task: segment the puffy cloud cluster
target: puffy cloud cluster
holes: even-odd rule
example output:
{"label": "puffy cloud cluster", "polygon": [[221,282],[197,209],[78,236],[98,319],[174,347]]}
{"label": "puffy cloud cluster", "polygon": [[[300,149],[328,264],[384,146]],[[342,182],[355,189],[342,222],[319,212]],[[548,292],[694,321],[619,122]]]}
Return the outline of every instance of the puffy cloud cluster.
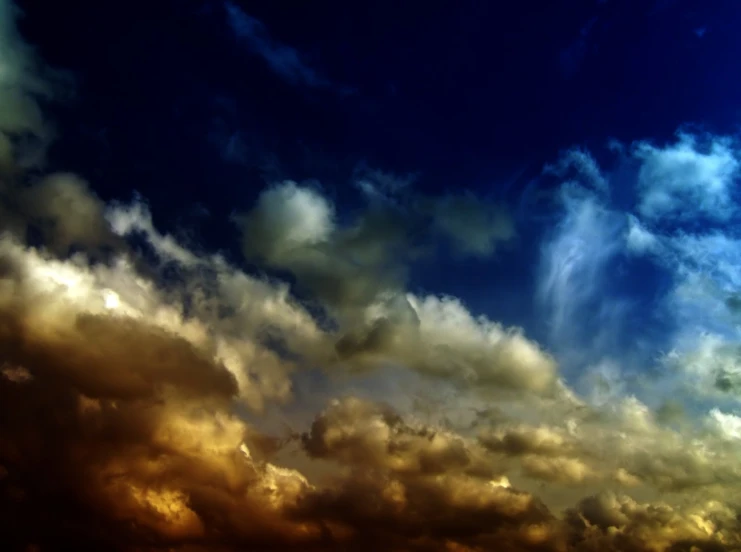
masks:
{"label": "puffy cloud cluster", "polygon": [[496,465],[486,458],[486,451],[474,441],[467,439],[456,433],[420,424],[409,424],[392,408],[353,397],[334,401],[331,406],[313,421],[310,431],[302,437],[304,448],[314,458],[331,458],[345,465],[382,469],[395,474],[411,476],[424,475],[432,476],[455,473],[463,473],[493,480],[502,476]]}
{"label": "puffy cloud cluster", "polygon": [[[133,549],[154,542],[184,542],[226,532],[233,538],[256,538],[263,534],[283,535],[282,521],[265,509],[274,492],[258,491],[272,474],[239,455],[239,446],[258,446],[265,441],[234,413],[239,395],[251,400],[251,388],[241,389],[238,372],[231,372],[205,328],[168,305],[121,260],[111,267],[82,267],[83,258],[58,261],[41,252],[26,248],[6,236],[0,242],[0,327],[0,352],[4,367],[0,387],[2,489],[3,533],[10,542],[52,549],[67,546]],[[260,524],[239,528],[236,511],[266,520]],[[279,500],[289,500],[291,482]]]}
{"label": "puffy cloud cluster", "polygon": [[688,550],[694,551],[713,550],[734,550],[738,547],[737,513],[717,501],[705,501],[684,509],[678,509],[664,503],[643,504],[623,495],[605,492],[582,500],[575,508],[568,511],[567,516],[573,530],[572,543],[577,550],[641,551]]}
{"label": "puffy cloud cluster", "polygon": [[640,195],[638,210],[642,216],[653,220],[668,217],[684,218],[699,213],[711,219],[728,220],[736,209],[733,191],[733,185],[738,174],[739,163],[737,149],[731,140],[722,138],[712,138],[705,144],[699,144],[698,137],[687,134],[680,134],[677,143],[661,148],[646,142],[640,142],[635,145],[634,155],[642,161],[638,179],[638,187]]}
{"label": "puffy cloud cluster", "polygon": [[379,175],[360,177],[359,185],[371,202],[354,220],[344,224],[337,220],[334,206],[319,190],[287,181],[265,190],[252,210],[235,218],[243,231],[243,249],[247,257],[293,273],[304,287],[324,301],[337,314],[347,316],[365,308],[389,293],[399,292],[405,283],[407,262],[428,250],[427,236],[438,232],[447,237],[459,252],[477,256],[487,256],[493,253],[497,244],[508,241],[515,235],[511,219],[501,207],[466,195],[434,197],[406,194],[403,187],[386,184],[387,176],[379,183]]}
{"label": "puffy cloud cluster", "polygon": [[357,331],[348,332],[337,342],[337,349],[344,358],[364,363],[382,361],[399,363],[425,374],[445,379],[465,388],[471,387],[500,392],[515,391],[547,395],[557,393],[556,366],[554,360],[535,343],[527,339],[519,328],[507,329],[483,316],[476,318],[455,298],[419,297],[409,294],[405,297],[368,308],[368,322]]}
{"label": "puffy cloud cluster", "polygon": [[[186,314],[179,296],[166,293],[135,270],[123,253],[110,266],[78,256],[64,261],[5,236],[0,249],[3,270],[0,285],[0,350],[4,362],[0,384],[0,451],[3,531],[11,543],[49,549],[72,545],[82,549],[143,550],[165,547],[186,550],[284,549],[289,550],[556,550],[583,549],[607,543],[619,550],[623,533],[635,549],[660,550],[656,542],[711,542],[714,538],[702,527],[729,527],[727,509],[696,518],[686,513],[642,515],[656,507],[639,505],[602,523],[584,503],[577,508],[583,517],[560,519],[532,494],[513,487],[506,477],[520,457],[523,476],[549,482],[583,482],[580,465],[600,466],[593,456],[608,447],[618,466],[625,459],[624,478],[657,477],[683,457],[679,449],[669,449],[664,464],[645,466],[607,439],[622,437],[627,448],[640,436],[655,455],[660,431],[652,426],[646,410],[632,403],[606,421],[585,415],[581,426],[572,420],[560,427],[493,425],[481,438],[407,420],[392,408],[352,397],[335,401],[318,416],[300,441],[307,456],[342,467],[330,481],[319,484],[270,460],[280,444],[238,416],[242,400],[259,410],[263,400],[286,398],[266,378],[291,373],[260,341],[260,330],[271,327],[299,352],[322,335],[305,312],[282,291],[223,266],[205,297]],[[208,302],[217,300],[234,308],[230,316],[210,314]],[[723,538],[733,543],[729,528]],[[660,525],[665,516],[671,529]]]}
{"label": "puffy cloud cluster", "polygon": [[[261,411],[266,400],[284,401],[290,391],[290,365],[261,342],[261,331],[273,332],[302,347],[320,332],[308,323],[304,313],[279,290],[212,265],[214,283],[187,312],[178,293],[166,293],[134,269],[124,252],[109,263],[92,263],[82,254],[63,260],[44,250],[28,248],[6,233],[0,244],[0,328],[0,354],[3,360],[0,396],[3,530],[11,543],[52,549],[65,546],[133,550],[156,546],[236,549],[262,546],[288,549],[371,548],[436,550],[461,543],[506,538],[515,543],[542,543],[554,523],[548,511],[533,497],[507,488],[483,458],[483,450],[453,434],[439,436],[403,425],[397,415],[385,415],[374,405],[350,400],[318,419],[304,442],[308,454],[344,462],[352,472],[318,489],[301,474],[266,461],[278,444],[239,417],[240,402]],[[242,298],[246,305],[233,301],[231,316],[210,314],[228,299]],[[396,433],[395,452],[383,455],[391,434]],[[202,283],[193,278],[188,287]]]}

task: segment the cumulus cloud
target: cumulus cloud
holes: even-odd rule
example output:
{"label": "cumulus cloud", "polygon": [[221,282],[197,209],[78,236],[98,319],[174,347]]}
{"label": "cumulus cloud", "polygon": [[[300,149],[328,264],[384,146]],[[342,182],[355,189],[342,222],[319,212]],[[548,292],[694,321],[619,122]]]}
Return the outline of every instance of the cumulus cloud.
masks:
{"label": "cumulus cloud", "polygon": [[[17,374],[23,369],[25,377],[4,377],[0,384],[3,419],[9,420],[0,433],[0,461],[7,476],[3,480],[3,521],[8,539],[43,547],[108,545],[120,548],[143,546],[154,533],[164,542],[201,537],[210,530],[203,511],[228,513],[238,498],[234,491],[262,475],[237,455],[240,445],[249,441],[250,427],[234,415],[231,405],[240,393],[237,375],[231,372],[210,343],[207,328],[183,316],[160,300],[156,292],[130,273],[122,260],[113,267],[87,268],[81,258],[60,262],[3,237],[2,249],[0,356]],[[265,511],[257,495],[241,499],[248,510]],[[70,511],[56,510],[55,500],[80,505]],[[138,530],[126,531],[126,519],[138,519]],[[135,294],[135,304],[127,302],[127,292]]]}
{"label": "cumulus cloud", "polygon": [[[644,550],[656,551],[663,550],[732,550],[734,538],[733,531],[735,513],[730,509],[712,500],[681,511],[666,504],[642,504],[628,497],[607,492],[585,499],[575,508],[568,513],[576,535],[572,541],[576,550],[619,550],[623,551]],[[710,535],[715,535],[712,543],[708,542]]]}
{"label": "cumulus cloud", "polygon": [[[2,415],[13,422],[1,434],[6,533],[18,544],[100,546],[130,551],[148,545],[176,547],[189,543],[225,550],[268,545],[279,549],[338,549],[439,550],[502,547],[514,550],[567,549],[571,528],[534,496],[513,486],[505,475],[518,466],[522,477],[553,483],[581,484],[607,475],[607,467],[623,466],[622,479],[668,481],[683,476],[672,463],[683,459],[679,441],[651,463],[633,448],[639,435],[655,443],[661,435],[640,405],[630,403],[607,420],[624,419],[622,427],[595,420],[555,427],[493,427],[480,439],[405,419],[393,408],[350,397],[333,402],[316,419],[301,441],[308,456],[338,463],[346,470],[320,487],[298,472],[267,461],[275,446],[237,415],[240,399],[259,410],[262,401],[286,398],[259,375],[266,369],[272,378],[281,372],[281,358],[245,354],[239,363],[234,357],[251,335],[251,350],[260,349],[260,326],[272,326],[300,351],[322,335],[305,312],[282,291],[212,261],[218,285],[210,290],[210,299],[235,308],[228,318],[210,315],[207,297],[187,315],[179,307],[179,299],[136,272],[124,253],[110,265],[93,263],[81,256],[59,261],[51,253],[28,248],[7,235],[2,242],[1,312],[3,320],[0,348],[5,362],[0,383]],[[421,326],[432,323],[420,344],[447,338],[462,351],[502,331],[476,321],[456,302],[409,298]],[[50,493],[77,508],[61,512],[44,498]],[[608,431],[632,431],[622,447],[615,446]],[[606,464],[598,453],[611,449],[613,460]],[[531,385],[533,374],[525,374],[518,385]],[[39,514],[46,520],[40,532],[34,522]],[[137,519],[136,529],[129,529],[129,519]]]}
{"label": "cumulus cloud", "polygon": [[[517,542],[539,542],[553,516],[528,494],[510,489],[483,459],[483,450],[454,434],[435,434],[404,423],[373,405],[352,400],[339,404],[317,421],[304,443],[312,455],[339,459],[354,468],[368,466],[381,471],[380,477],[364,481],[362,475],[349,475],[327,487],[315,488],[302,474],[258,459],[267,439],[236,415],[240,399],[260,410],[255,394],[261,392],[262,400],[285,398],[261,374],[266,369],[272,379],[280,372],[280,358],[270,362],[269,354],[238,357],[249,337],[249,326],[236,310],[229,321],[208,317],[208,310],[195,305],[188,316],[177,301],[135,271],[124,253],[110,265],[90,262],[83,255],[61,261],[48,252],[28,248],[6,234],[0,248],[3,272],[0,288],[0,353],[5,364],[0,389],[3,418],[15,421],[0,432],[0,449],[6,494],[3,505],[6,534],[18,544],[100,546],[132,550],[153,542],[162,547],[198,542],[228,549],[265,544],[291,549],[334,546],[366,546],[365,539],[373,531],[375,545],[401,550],[416,542],[425,549],[443,549],[440,544],[505,538]],[[281,293],[255,284],[250,302],[270,301],[271,309],[249,313],[267,324],[281,325],[281,308],[288,319],[301,320],[300,309],[289,317],[290,304],[275,304]],[[363,505],[368,493],[387,508],[383,517]],[[62,512],[44,498],[50,493],[77,508]],[[396,443],[384,454],[384,432],[396,435]],[[39,532],[33,520],[39,515],[49,520]],[[250,351],[260,347],[259,336],[253,334]],[[239,329],[238,339],[229,339],[232,323]],[[136,529],[126,529],[129,519],[137,519]],[[44,463],[54,457],[52,470]]]}
{"label": "cumulus cloud", "polygon": [[546,395],[557,393],[557,368],[553,358],[535,343],[524,336],[521,329],[505,327],[482,316],[475,318],[456,298],[431,296],[419,297],[409,294],[405,298],[372,306],[368,310],[367,324],[344,335],[337,343],[337,351],[345,358],[364,363],[395,362],[431,376],[444,379],[464,388],[470,387],[489,390],[524,392]]}
{"label": "cumulus cloud", "polygon": [[[267,546],[273,549],[440,550],[460,549],[567,550],[571,539],[592,539],[596,528],[571,536],[572,525],[556,516],[536,497],[510,483],[507,474],[555,484],[583,484],[622,466],[622,480],[688,483],[687,476],[732,477],[733,465],[725,462],[725,473],[690,456],[684,473],[674,466],[687,455],[680,438],[668,439],[652,423],[648,411],[636,402],[579,422],[566,420],[562,427],[492,427],[481,439],[405,418],[391,407],[351,397],[332,402],[300,439],[308,456],[339,464],[343,470],[323,485],[269,460],[277,445],[237,415],[242,401],[259,411],[263,401],[284,401],[280,388],[263,379],[291,372],[260,343],[260,328],[272,327],[300,352],[311,349],[307,343],[322,337],[308,315],[281,290],[222,266],[213,289],[186,314],[180,307],[181,299],[136,272],[125,252],[110,264],[91,264],[82,255],[65,261],[5,236],[0,249],[3,270],[0,285],[0,351],[5,362],[0,381],[0,413],[8,422],[0,432],[0,463],[3,467],[3,521],[6,536],[20,545],[102,547],[131,551],[148,546],[234,550]],[[475,320],[455,302],[409,299],[419,318],[423,340],[452,338],[451,347],[478,347],[478,339],[504,338],[494,326],[477,329]],[[540,357],[523,341],[508,355]],[[234,308],[228,317],[213,315],[208,301]],[[649,530],[621,518],[614,522],[640,532]],[[663,537],[670,543],[687,537],[682,531]],[[534,374],[523,374],[518,385],[529,386]],[[712,541],[711,535],[692,534],[698,543]],[[645,456],[640,443],[653,453],[663,449],[663,456]],[[599,455],[609,449],[611,461]]]}
{"label": "cumulus cloud", "polygon": [[737,309],[735,308],[737,292],[740,284],[738,259],[741,248],[738,237],[733,229],[723,230],[692,226],[675,230],[650,230],[636,219],[636,224],[642,224],[646,248],[639,248],[629,237],[628,246],[633,254],[644,256],[654,262],[666,275],[667,286],[664,293],[658,298],[658,314],[669,321],[670,332],[665,350],[658,352],[666,389],[673,389],[690,396],[696,402],[736,400],[736,359],[739,346]]}
{"label": "cumulus cloud", "polygon": [[[417,297],[404,291],[406,265],[412,243],[409,224],[402,210],[382,204],[371,204],[356,222],[344,227],[335,222],[334,208],[318,191],[287,182],[264,191],[253,210],[237,218],[243,230],[243,249],[248,257],[294,273],[299,284],[327,307],[337,326],[333,363],[370,366],[392,363],[463,386],[527,390],[542,394],[553,391],[557,369],[552,359],[517,328],[506,328],[483,317],[477,319],[456,298]],[[490,246],[492,238],[486,234],[482,239]]]}
{"label": "cumulus cloud", "polygon": [[312,424],[310,431],[303,436],[303,443],[309,455],[320,458],[329,458],[345,464],[387,470],[400,476],[432,476],[455,472],[503,482],[501,469],[486,458],[485,450],[476,443],[453,432],[420,424],[411,424],[405,421],[391,407],[352,397],[347,397],[333,402]]}
{"label": "cumulus cloud", "polygon": [[35,230],[43,239],[47,247],[59,253],[63,253],[73,246],[92,248],[115,245],[115,237],[104,219],[105,206],[89,187],[84,180],[73,174],[59,173],[49,175],[28,185],[8,180],[0,185],[0,228],[24,240],[29,230]]}
{"label": "cumulus cloud", "polygon": [[741,401],[741,346],[738,342],[726,340],[719,336],[710,334],[704,334],[698,339],[696,344],[684,353],[673,351],[666,356],[665,361],[674,368],[682,371],[683,381],[692,386],[696,394],[717,395],[726,394]]}
{"label": "cumulus cloud", "polygon": [[306,188],[299,188],[294,182],[287,182],[282,185],[266,191],[260,197],[252,218],[247,223],[246,234],[250,241],[244,245],[250,250],[267,258],[291,257],[294,249],[326,242],[334,229],[334,209],[317,191]]}
{"label": "cumulus cloud", "polygon": [[638,254],[657,253],[661,247],[661,243],[658,237],[651,232],[640,220],[633,215],[628,215],[628,227],[625,235],[626,245],[628,250],[633,253]]}
{"label": "cumulus cloud", "polygon": [[472,195],[431,197],[407,192],[406,186],[388,183],[391,176],[376,172],[359,177],[360,185],[369,201],[366,208],[353,220],[341,224],[336,220],[335,207],[319,190],[288,181],[271,186],[261,194],[255,206],[248,212],[234,217],[243,232],[243,250],[248,258],[256,259],[274,267],[291,271],[303,286],[333,308],[335,315],[354,316],[387,295],[402,292],[406,283],[407,265],[429,247],[429,237],[437,231],[448,237],[456,250],[468,255],[489,256],[498,244],[514,237],[513,223],[503,207],[476,200]]}
{"label": "cumulus cloud", "polygon": [[713,137],[703,143],[698,137],[688,134],[680,134],[675,143],[660,147],[644,141],[634,144],[633,154],[641,163],[637,182],[639,194],[638,210],[643,217],[654,220],[670,217],[687,218],[700,214],[710,219],[722,221],[729,219],[736,210],[733,192],[733,188],[738,172],[739,164],[735,144],[729,138]]}

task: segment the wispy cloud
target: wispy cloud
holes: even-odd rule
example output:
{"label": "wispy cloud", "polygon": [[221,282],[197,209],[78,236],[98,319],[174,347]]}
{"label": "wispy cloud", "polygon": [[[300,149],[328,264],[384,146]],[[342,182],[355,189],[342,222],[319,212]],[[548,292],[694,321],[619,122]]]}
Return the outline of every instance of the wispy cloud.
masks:
{"label": "wispy cloud", "polygon": [[[568,180],[562,187],[560,199],[562,206],[561,221],[542,243],[537,296],[554,345],[572,364],[599,360],[600,355],[608,352],[608,342],[616,337],[622,329],[621,325],[627,313],[625,303],[609,290],[611,282],[616,281],[616,269],[623,246],[624,220],[620,215],[607,207],[601,195]],[[598,172],[597,182],[604,182]],[[588,162],[589,167],[596,170],[596,166]]]}
{"label": "wispy cloud", "polygon": [[272,70],[281,78],[294,85],[302,85],[315,88],[327,88],[333,86],[331,82],[324,77],[304,60],[302,54],[296,49],[273,38],[264,23],[244,11],[232,2],[225,2],[225,8],[229,25],[236,37],[245,43],[251,51],[262,58]]}
{"label": "wispy cloud", "polygon": [[579,32],[579,36],[572,41],[567,47],[563,48],[559,54],[559,61],[562,74],[566,77],[571,77],[578,72],[589,50],[589,46],[594,25],[598,22],[598,17],[593,17],[582,26]]}
{"label": "wispy cloud", "polygon": [[543,174],[548,174],[553,175],[563,180],[568,180],[585,185],[601,193],[606,193],[609,191],[608,184],[597,163],[590,153],[580,148],[573,148],[561,153],[559,160],[553,164],[546,164],[543,170]]}

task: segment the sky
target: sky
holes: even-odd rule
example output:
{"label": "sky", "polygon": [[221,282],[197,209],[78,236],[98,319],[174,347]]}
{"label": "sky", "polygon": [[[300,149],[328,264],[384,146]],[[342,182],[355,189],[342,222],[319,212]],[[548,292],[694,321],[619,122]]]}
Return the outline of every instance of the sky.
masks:
{"label": "sky", "polygon": [[726,0],[701,5],[685,0],[605,0],[557,2],[263,2],[204,0],[51,3],[0,0],[0,543],[9,550],[147,552],[321,551],[458,552],[713,552],[741,550],[741,173],[740,4]]}

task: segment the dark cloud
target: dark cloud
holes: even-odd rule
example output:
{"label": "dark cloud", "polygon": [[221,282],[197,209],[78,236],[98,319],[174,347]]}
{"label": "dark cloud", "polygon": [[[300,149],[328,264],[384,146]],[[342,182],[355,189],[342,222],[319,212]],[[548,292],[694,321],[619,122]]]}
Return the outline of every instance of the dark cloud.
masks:
{"label": "dark cloud", "polygon": [[499,243],[509,241],[515,234],[510,216],[499,206],[480,201],[470,195],[433,197],[415,195],[386,174],[360,177],[359,184],[369,200],[366,208],[355,219],[343,224],[338,218],[334,205],[318,189],[300,185],[290,181],[275,185],[263,192],[252,210],[235,218],[244,233],[243,249],[248,258],[256,259],[278,268],[290,270],[304,287],[334,309],[335,314],[364,308],[390,294],[399,294],[405,285],[407,266],[411,260],[430,251],[429,236],[436,230],[450,238],[456,250],[476,256],[490,256]]}

